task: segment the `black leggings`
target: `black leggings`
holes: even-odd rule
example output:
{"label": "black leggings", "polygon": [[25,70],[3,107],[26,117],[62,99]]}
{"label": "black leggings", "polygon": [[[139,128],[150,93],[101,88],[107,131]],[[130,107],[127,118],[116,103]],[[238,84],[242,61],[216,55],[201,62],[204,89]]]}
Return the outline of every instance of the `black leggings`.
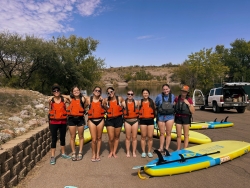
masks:
{"label": "black leggings", "polygon": [[57,133],[58,129],[60,133],[60,144],[61,146],[65,146],[65,142],[66,130],[66,126],[67,128],[66,124],[50,124],[49,127],[51,134],[52,137],[51,148],[56,148],[57,137]]}

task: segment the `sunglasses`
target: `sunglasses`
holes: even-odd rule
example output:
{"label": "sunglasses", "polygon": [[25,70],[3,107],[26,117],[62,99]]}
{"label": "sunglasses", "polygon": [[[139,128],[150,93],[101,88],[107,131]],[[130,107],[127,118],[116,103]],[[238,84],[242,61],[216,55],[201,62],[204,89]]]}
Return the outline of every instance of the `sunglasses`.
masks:
{"label": "sunglasses", "polygon": [[60,92],[60,90],[53,90],[53,92]]}
{"label": "sunglasses", "polygon": [[112,90],[109,92],[106,93],[109,95],[111,94],[115,91]]}
{"label": "sunglasses", "polygon": [[95,90],[95,92],[97,92],[101,93],[101,90]]}
{"label": "sunglasses", "polygon": [[127,95],[129,95],[133,96],[135,94],[131,93],[127,93]]}

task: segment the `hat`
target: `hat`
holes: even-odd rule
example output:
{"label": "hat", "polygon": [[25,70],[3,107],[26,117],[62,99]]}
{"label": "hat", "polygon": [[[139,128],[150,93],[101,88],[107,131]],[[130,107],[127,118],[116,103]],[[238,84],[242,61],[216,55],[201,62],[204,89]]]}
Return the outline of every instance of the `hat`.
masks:
{"label": "hat", "polygon": [[183,87],[182,85],[181,91],[184,91],[189,92],[189,86],[185,85]]}
{"label": "hat", "polygon": [[53,86],[52,87],[52,91],[56,89],[60,90],[60,86],[56,85],[55,85]]}

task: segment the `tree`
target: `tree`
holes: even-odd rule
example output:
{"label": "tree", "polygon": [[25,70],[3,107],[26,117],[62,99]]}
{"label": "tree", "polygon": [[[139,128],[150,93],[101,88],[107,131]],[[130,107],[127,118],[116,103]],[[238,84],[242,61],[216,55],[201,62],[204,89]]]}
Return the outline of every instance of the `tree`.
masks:
{"label": "tree", "polygon": [[58,55],[62,65],[63,65],[62,78],[63,83],[69,92],[72,85],[77,85],[80,87],[91,87],[92,83],[99,80],[101,75],[101,69],[104,65],[104,60],[94,57],[92,54],[96,49],[99,42],[89,37],[85,39],[81,37],[76,37],[75,35],[71,35],[69,38],[63,37],[59,37],[54,41],[57,47]]}
{"label": "tree", "polygon": [[137,71],[134,77],[135,80],[149,80],[153,79],[153,78],[152,74],[148,72],[148,73],[143,69],[141,69],[138,73]]}
{"label": "tree", "polygon": [[213,87],[215,81],[219,80],[222,76],[223,78],[225,74],[228,70],[228,67],[223,64],[221,55],[212,51],[212,48],[209,49],[204,49],[194,53],[193,53],[187,57],[189,57],[189,59],[185,60],[183,64],[175,70],[175,74],[177,74],[180,79],[181,83],[184,84],[190,85],[192,89],[199,88],[200,88],[206,92],[207,91],[212,87]]}
{"label": "tree", "polygon": [[51,55],[51,50],[48,46],[48,42],[44,41],[43,39],[37,38],[33,36],[22,36],[15,33],[11,34],[12,33],[0,33],[0,68],[1,72],[5,77],[5,84],[11,86],[21,87],[23,88],[27,87],[27,86],[30,81],[32,74],[39,69],[42,65],[46,66],[50,61],[52,57]]}

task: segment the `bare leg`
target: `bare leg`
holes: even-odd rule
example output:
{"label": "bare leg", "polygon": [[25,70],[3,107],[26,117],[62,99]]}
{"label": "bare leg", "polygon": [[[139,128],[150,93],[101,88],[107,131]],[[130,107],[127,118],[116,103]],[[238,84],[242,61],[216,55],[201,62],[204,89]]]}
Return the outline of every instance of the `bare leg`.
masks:
{"label": "bare leg", "polygon": [[82,153],[83,146],[84,144],[84,140],[83,136],[84,132],[84,126],[78,126],[78,130],[79,142],[80,143],[79,146],[79,153]]}
{"label": "bare leg", "polygon": [[166,147],[165,147],[167,151],[169,148],[169,147],[171,140],[171,134],[174,121],[175,120],[169,120],[165,123],[166,129]]}
{"label": "bare leg", "polygon": [[119,157],[117,156],[116,153],[118,147],[120,135],[121,129],[121,127],[117,128],[115,128],[114,144],[114,148],[113,153],[114,158],[115,158]]}
{"label": "bare leg", "polygon": [[180,150],[181,148],[181,143],[182,129],[182,125],[180,124],[176,124],[177,139],[177,150]]}
{"label": "bare leg", "polygon": [[56,148],[51,148],[51,157],[55,157],[55,152]]}
{"label": "bare leg", "polygon": [[129,157],[130,157],[130,149],[131,135],[132,127],[129,123],[125,122],[124,122],[126,137],[126,142],[125,140],[126,150],[126,156]]}
{"label": "bare leg", "polygon": [[99,159],[100,157],[100,151],[102,140],[102,135],[104,124],[104,120],[102,120],[97,127],[97,143],[96,158]]}
{"label": "bare leg", "polygon": [[72,153],[75,153],[75,144],[76,130],[76,126],[69,126],[70,135],[71,135],[70,141],[70,145],[71,147]]}
{"label": "bare leg", "polygon": [[141,145],[142,153],[145,153],[146,142],[147,130],[147,125],[140,125],[141,137]]}
{"label": "bare leg", "polygon": [[155,125],[149,125],[147,126],[147,130],[148,144],[148,153],[151,152],[153,141],[154,126]]}
{"label": "bare leg", "polygon": [[189,129],[190,125],[189,124],[185,124],[184,126],[183,124],[184,136],[184,148],[187,148],[188,147],[189,139]]}
{"label": "bare leg", "polygon": [[115,135],[114,131],[115,133],[115,128],[111,126],[107,126],[107,130],[109,139],[109,144],[110,152],[108,156],[108,158],[111,158],[113,156],[114,146],[114,133]]}
{"label": "bare leg", "polygon": [[160,144],[159,151],[163,151],[165,136],[165,122],[158,121],[158,125],[160,132]]}
{"label": "bare leg", "polygon": [[138,127],[138,122],[137,122],[133,124],[132,127],[132,156],[135,157],[136,157],[136,151],[137,145],[137,141]]}
{"label": "bare leg", "polygon": [[88,121],[88,124],[91,135],[91,140],[92,140],[91,144],[92,152],[92,159],[94,160],[96,159],[96,155],[97,141],[97,128],[95,124],[94,124],[90,121]]}

